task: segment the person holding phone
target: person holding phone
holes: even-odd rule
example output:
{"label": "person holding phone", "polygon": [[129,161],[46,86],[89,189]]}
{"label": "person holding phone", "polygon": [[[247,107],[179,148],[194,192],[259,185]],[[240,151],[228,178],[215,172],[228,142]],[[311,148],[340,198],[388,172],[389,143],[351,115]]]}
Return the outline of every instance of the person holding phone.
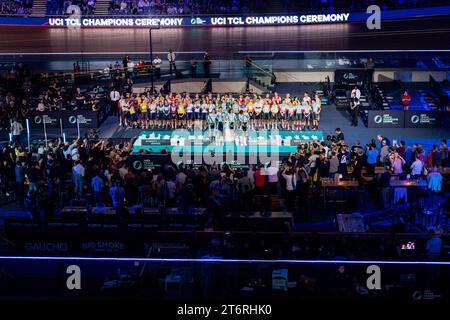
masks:
{"label": "person holding phone", "polygon": [[397,151],[395,151],[391,153],[390,158],[390,162],[392,173],[396,175],[399,175],[403,173],[403,165],[405,164],[405,160],[399,155]]}

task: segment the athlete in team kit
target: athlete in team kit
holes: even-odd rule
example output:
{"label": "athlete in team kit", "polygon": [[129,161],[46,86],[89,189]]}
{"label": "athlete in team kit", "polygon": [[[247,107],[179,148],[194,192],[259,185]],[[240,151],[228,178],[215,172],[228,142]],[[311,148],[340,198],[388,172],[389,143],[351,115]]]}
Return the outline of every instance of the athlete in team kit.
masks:
{"label": "athlete in team kit", "polygon": [[204,131],[208,130],[212,136],[218,135],[220,139],[227,135],[233,135],[238,132],[247,132],[251,130],[271,130],[275,129],[288,130],[317,130],[319,126],[320,116],[322,109],[320,97],[316,95],[312,100],[306,91],[301,99],[286,94],[283,99],[276,92],[271,98],[269,94],[264,97],[256,95],[240,95],[236,97],[229,95],[198,95],[181,94],[153,95],[149,93],[140,95],[128,94],[122,95],[118,102],[119,112],[119,125],[123,127],[144,128],[156,128],[169,129],[184,128],[192,130],[199,128]]}

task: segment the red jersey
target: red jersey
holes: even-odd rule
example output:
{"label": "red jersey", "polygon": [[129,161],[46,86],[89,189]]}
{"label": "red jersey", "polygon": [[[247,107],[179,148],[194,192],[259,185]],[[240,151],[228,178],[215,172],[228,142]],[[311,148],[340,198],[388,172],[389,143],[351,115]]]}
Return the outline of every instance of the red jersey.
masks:
{"label": "red jersey", "polygon": [[255,186],[259,187],[263,187],[265,184],[265,175],[260,172],[262,171],[258,170],[257,170],[255,174]]}
{"label": "red jersey", "polygon": [[409,106],[411,100],[411,96],[407,93],[404,93],[402,96],[402,102],[403,106]]}
{"label": "red jersey", "polygon": [[281,97],[279,96],[274,96],[272,99],[273,103],[279,105],[281,102]]}

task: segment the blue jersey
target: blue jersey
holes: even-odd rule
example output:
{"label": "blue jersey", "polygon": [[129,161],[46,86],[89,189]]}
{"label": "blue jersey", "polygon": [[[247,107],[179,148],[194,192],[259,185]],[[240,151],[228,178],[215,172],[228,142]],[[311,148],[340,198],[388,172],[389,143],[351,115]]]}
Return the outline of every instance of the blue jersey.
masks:
{"label": "blue jersey", "polygon": [[165,114],[169,114],[170,112],[170,106],[167,104],[166,103],[163,107],[164,112]]}

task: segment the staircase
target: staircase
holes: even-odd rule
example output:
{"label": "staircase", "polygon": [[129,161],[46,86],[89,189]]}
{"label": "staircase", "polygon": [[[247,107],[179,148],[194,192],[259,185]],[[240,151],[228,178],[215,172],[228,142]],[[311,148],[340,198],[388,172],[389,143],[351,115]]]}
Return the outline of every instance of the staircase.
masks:
{"label": "staircase", "polygon": [[96,2],[95,11],[95,15],[105,16],[109,14],[108,10],[109,8],[110,0],[97,0]]}
{"label": "staircase", "polygon": [[34,0],[34,2],[31,15],[33,17],[41,17],[46,15],[47,9],[47,5],[46,0]]}

